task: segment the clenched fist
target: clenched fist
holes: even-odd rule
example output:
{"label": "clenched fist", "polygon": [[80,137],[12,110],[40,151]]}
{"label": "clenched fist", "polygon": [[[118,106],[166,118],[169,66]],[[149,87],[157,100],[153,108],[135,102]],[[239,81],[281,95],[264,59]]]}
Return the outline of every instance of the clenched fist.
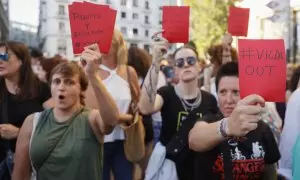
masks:
{"label": "clenched fist", "polygon": [[262,119],[261,115],[265,110],[264,105],[265,107],[265,101],[261,96],[257,95],[250,95],[244,98],[245,99],[240,100],[236,107],[233,111],[231,115],[228,117],[227,122],[226,132],[228,136],[238,137],[242,137],[246,135],[250,132],[254,130],[258,127],[258,122]]}
{"label": "clenched fist", "polygon": [[161,31],[156,33],[152,36],[152,47],[153,61],[156,63],[160,64],[160,63],[164,58],[164,54],[166,54],[168,49],[168,42],[165,38],[157,36],[163,32]]}

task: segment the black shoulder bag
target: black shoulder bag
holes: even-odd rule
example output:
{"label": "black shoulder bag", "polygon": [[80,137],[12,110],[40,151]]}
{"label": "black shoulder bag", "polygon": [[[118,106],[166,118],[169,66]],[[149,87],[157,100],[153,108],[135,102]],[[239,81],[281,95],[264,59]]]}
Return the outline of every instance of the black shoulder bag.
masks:
{"label": "black shoulder bag", "polygon": [[185,160],[188,155],[190,152],[191,151],[188,146],[188,138],[190,130],[192,129],[194,125],[198,118],[197,115],[198,108],[196,108],[190,112],[186,120],[183,121],[182,124],[181,128],[173,135],[171,140],[170,141],[166,146],[166,150],[167,158],[168,158],[172,160],[176,163],[180,163],[184,160]]}

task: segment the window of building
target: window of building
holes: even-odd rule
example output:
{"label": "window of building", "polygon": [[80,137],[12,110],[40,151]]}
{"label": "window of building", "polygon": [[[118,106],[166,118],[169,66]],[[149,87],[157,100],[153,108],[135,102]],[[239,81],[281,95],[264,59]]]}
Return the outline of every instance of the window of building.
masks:
{"label": "window of building", "polygon": [[58,46],[57,50],[58,54],[61,54],[66,55],[67,51],[67,47],[65,46]]}
{"label": "window of building", "polygon": [[162,20],[159,20],[159,25],[162,25]]}
{"label": "window of building", "polygon": [[59,31],[60,31],[64,32],[65,30],[65,23],[63,22],[59,22]]}
{"label": "window of building", "polygon": [[125,27],[121,27],[121,33],[124,35],[128,34],[127,33],[127,28]]}
{"label": "window of building", "polygon": [[111,0],[106,0],[106,4],[111,4]]}
{"label": "window of building", "polygon": [[132,18],[132,19],[137,20],[138,18],[138,14],[137,13],[133,13]]}
{"label": "window of building", "polygon": [[147,1],[145,1],[145,9],[150,9],[149,6],[149,2]]}
{"label": "window of building", "polygon": [[133,47],[137,47],[139,46],[135,43],[131,43],[130,46]]}
{"label": "window of building", "polygon": [[67,44],[66,39],[58,39],[57,42],[58,47],[65,47]]}
{"label": "window of building", "polygon": [[144,44],[144,49],[148,52],[150,52],[150,45],[146,44]]}
{"label": "window of building", "polygon": [[133,5],[134,7],[138,7],[138,0],[133,0]]}
{"label": "window of building", "polygon": [[59,9],[58,14],[60,15],[64,15],[65,13],[65,6],[63,5],[59,5]]}
{"label": "window of building", "polygon": [[121,12],[121,16],[122,18],[126,18],[126,12]]}
{"label": "window of building", "polygon": [[145,30],[145,37],[149,37],[149,30]]}
{"label": "window of building", "polygon": [[149,18],[146,14],[145,19],[145,24],[149,24]]}
{"label": "window of building", "polygon": [[133,28],[133,33],[134,35],[138,35],[138,29],[137,28]]}
{"label": "window of building", "polygon": [[161,7],[160,5],[159,10],[162,10],[162,6]]}
{"label": "window of building", "polygon": [[127,0],[121,0],[121,4],[122,6],[126,6],[127,2]]}

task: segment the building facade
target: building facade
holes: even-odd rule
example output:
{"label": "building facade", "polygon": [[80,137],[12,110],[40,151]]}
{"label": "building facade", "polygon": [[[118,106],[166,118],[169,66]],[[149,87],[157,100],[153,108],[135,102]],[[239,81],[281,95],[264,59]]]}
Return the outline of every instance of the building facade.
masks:
{"label": "building facade", "polygon": [[36,48],[38,47],[37,34],[37,27],[29,24],[12,21],[10,23],[10,28],[9,39],[12,40],[16,41],[20,41],[24,43],[30,47]]}
{"label": "building facade", "polygon": [[8,39],[9,33],[9,4],[8,0],[4,0],[0,1],[0,40],[3,41]]}
{"label": "building facade", "polygon": [[[116,28],[120,30],[123,34],[128,46],[137,46],[150,51],[150,43],[152,34],[162,29],[161,21],[162,15],[161,6],[166,5],[176,5],[179,0],[102,0],[89,0],[92,2],[103,4],[107,4],[112,8],[118,11],[116,19]],[[75,0],[56,0],[50,1],[44,0],[40,0],[39,19],[38,35],[40,48],[42,48],[44,52],[50,56],[57,54],[65,55],[66,57],[70,59],[74,57],[73,53],[68,14],[68,5],[72,3]]]}

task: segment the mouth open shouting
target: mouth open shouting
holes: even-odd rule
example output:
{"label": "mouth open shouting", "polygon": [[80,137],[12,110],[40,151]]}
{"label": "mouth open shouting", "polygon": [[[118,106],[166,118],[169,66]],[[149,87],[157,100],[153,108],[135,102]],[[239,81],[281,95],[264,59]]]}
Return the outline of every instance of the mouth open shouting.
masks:
{"label": "mouth open shouting", "polygon": [[65,99],[65,95],[60,95],[59,94],[58,99],[62,101],[63,100]]}

